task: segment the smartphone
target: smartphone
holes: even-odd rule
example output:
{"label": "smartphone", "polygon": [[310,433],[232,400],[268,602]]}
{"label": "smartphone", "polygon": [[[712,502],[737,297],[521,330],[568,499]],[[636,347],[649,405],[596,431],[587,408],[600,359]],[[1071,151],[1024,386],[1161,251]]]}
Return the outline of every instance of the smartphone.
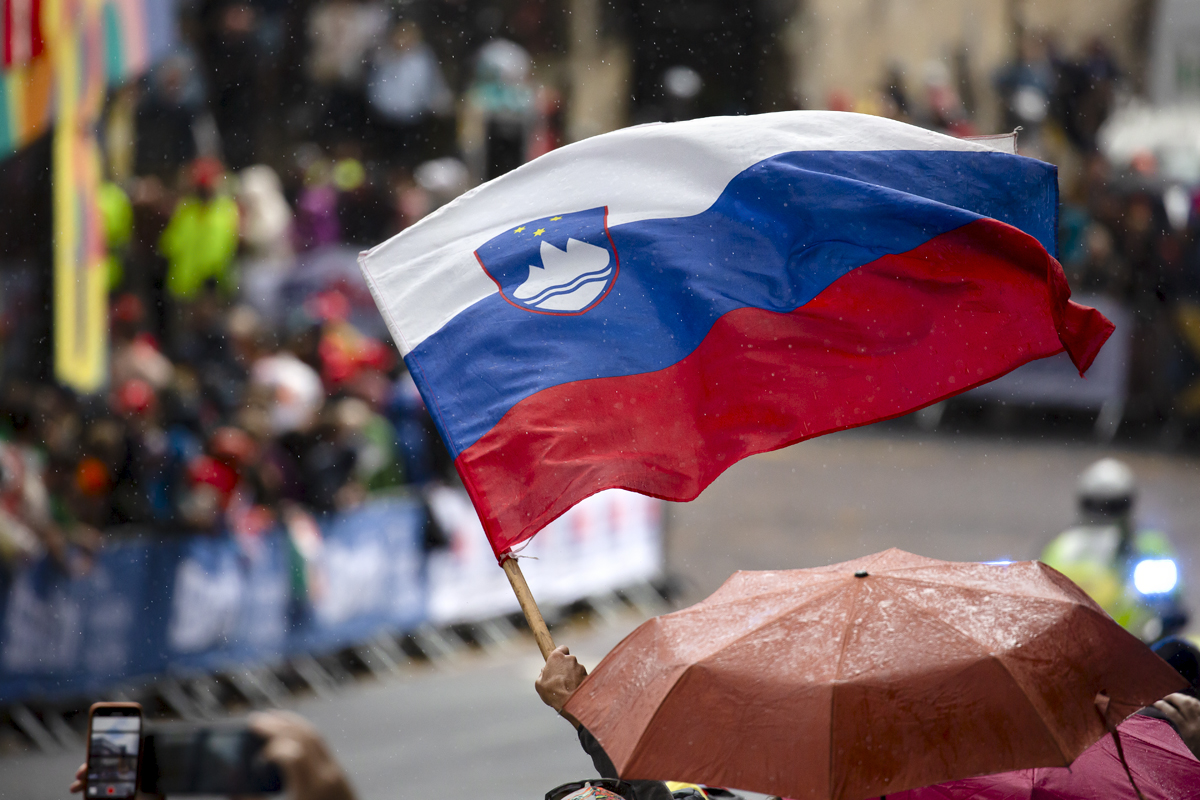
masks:
{"label": "smartphone", "polygon": [[91,706],[89,717],[86,772],[84,793],[86,798],[134,798],[137,792],[142,749],[142,708],[138,703],[97,703]]}
{"label": "smartphone", "polygon": [[262,756],[265,739],[244,726],[228,725],[205,727],[179,725],[156,727],[146,734],[141,786],[144,793],[163,795],[254,795],[276,793],[283,788],[282,777],[277,767]]}

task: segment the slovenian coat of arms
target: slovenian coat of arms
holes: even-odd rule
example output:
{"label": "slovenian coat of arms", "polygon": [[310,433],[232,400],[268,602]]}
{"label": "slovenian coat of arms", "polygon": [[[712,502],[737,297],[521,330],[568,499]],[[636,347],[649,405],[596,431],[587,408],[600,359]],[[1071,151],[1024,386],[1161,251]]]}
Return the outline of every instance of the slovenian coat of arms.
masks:
{"label": "slovenian coat of arms", "polygon": [[579,212],[561,214],[522,223],[494,237],[475,251],[476,258],[509,303],[532,312],[559,315],[572,315],[585,313],[604,299],[619,274],[619,257],[607,227],[607,206]]}

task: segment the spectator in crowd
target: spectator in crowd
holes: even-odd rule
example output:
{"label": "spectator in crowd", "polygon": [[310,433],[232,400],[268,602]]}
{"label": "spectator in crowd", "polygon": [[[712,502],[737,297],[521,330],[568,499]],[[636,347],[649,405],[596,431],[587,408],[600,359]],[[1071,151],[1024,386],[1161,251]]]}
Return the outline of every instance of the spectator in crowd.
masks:
{"label": "spectator in crowd", "polygon": [[64,557],[65,541],[51,521],[49,501],[42,472],[43,468],[35,448],[36,430],[31,391],[27,386],[13,384],[6,387],[2,422],[8,427],[0,441],[0,556],[6,565],[17,566],[30,562],[48,550],[60,560]]}
{"label": "spectator in crowd", "polygon": [[111,181],[105,181],[100,186],[97,197],[97,203],[104,235],[106,253],[105,266],[107,277],[107,288],[111,291],[118,287],[124,280],[124,257],[133,235],[133,207],[127,194],[121,186]]}
{"label": "spectator in crowd", "polygon": [[1167,720],[1195,755],[1200,759],[1200,699],[1196,699],[1200,691],[1200,649],[1186,639],[1172,636],[1161,640],[1152,646],[1153,651],[1170,664],[1190,685],[1181,692],[1171,694],[1139,713],[1144,715]]}
{"label": "spectator in crowd", "polygon": [[295,247],[300,250],[312,250],[341,242],[341,229],[338,217],[338,192],[333,182],[333,164],[318,154],[308,162],[304,169],[303,187],[296,202],[296,224],[294,234]]}
{"label": "spectator in crowd", "polygon": [[1067,264],[1068,277],[1073,286],[1079,291],[1119,298],[1129,296],[1131,289],[1127,266],[1116,252],[1112,233],[1104,226],[1098,223],[1092,223],[1085,229],[1082,256]]}
{"label": "spectator in crowd", "polygon": [[433,50],[423,39],[421,28],[415,21],[403,20],[393,26],[386,41],[375,54],[367,83],[367,94],[377,155],[384,161],[412,165],[429,155],[430,122],[433,115],[443,115],[451,110],[452,98]]}
{"label": "spectator in crowd", "polygon": [[361,139],[366,123],[364,80],[367,57],[387,28],[388,14],[385,4],[366,0],[327,0],[313,5],[308,18],[308,34],[311,45],[309,56],[309,74],[314,90],[313,100],[324,109],[317,124],[318,140],[327,145],[346,139]]}
{"label": "spectator in crowd", "polygon": [[1154,708],[1170,721],[1184,742],[1196,757],[1200,759],[1200,700],[1190,694],[1174,693],[1155,703]]}
{"label": "spectator in crowd", "polygon": [[1027,141],[1026,147],[1040,146],[1042,127],[1050,115],[1052,102],[1057,86],[1056,70],[1051,58],[1049,42],[1039,32],[1026,32],[1021,41],[1019,59],[1005,66],[996,76],[995,84],[1005,103],[1005,127],[1010,130],[1019,126],[1023,128],[1023,136]]}
{"label": "spectator in crowd", "polygon": [[112,352],[110,360],[110,382],[115,386],[124,386],[129,380],[139,379],[144,381],[159,392],[170,384],[173,376],[173,365],[162,353],[155,339],[144,330],[145,317],[144,306],[137,294],[125,293],[116,298],[112,305],[110,332]]}
{"label": "spectator in crowd", "polygon": [[35,386],[13,381],[7,384],[0,395],[0,565],[11,568],[22,566],[44,556],[65,571],[74,573],[86,568],[85,563],[72,559],[72,552],[87,555],[99,544],[97,532],[72,514],[66,500],[71,477],[64,468],[75,453],[74,443],[80,423],[69,397],[50,386]]}
{"label": "spectator in crowd", "polygon": [[482,47],[476,57],[475,79],[466,96],[461,143],[467,162],[481,179],[489,180],[507,172],[524,162],[532,122],[534,94],[529,84],[530,57],[527,51],[515,43],[504,39],[495,39]]}
{"label": "spectator in crowd", "polygon": [[245,0],[220,0],[208,5],[205,22],[208,41],[205,51],[212,90],[210,100],[213,113],[221,139],[225,161],[234,169],[241,169],[255,163],[257,152],[256,129],[261,116],[257,77],[262,56],[258,41],[258,13],[256,7]]}
{"label": "spectator in crowd", "polygon": [[135,129],[136,146],[135,169],[139,176],[156,176],[165,181],[172,181],[180,168],[194,160],[198,154],[196,127],[200,119],[203,90],[195,73],[192,59],[187,54],[178,54],[170,57],[152,71],[149,80],[149,87],[137,109]]}
{"label": "spectator in crowd", "polygon": [[1112,109],[1116,89],[1122,77],[1122,73],[1108,48],[1099,37],[1090,40],[1079,60],[1064,60],[1059,63],[1058,94],[1056,99],[1065,132],[1074,146],[1085,154],[1096,151],[1098,130]]}
{"label": "spectator in crowd", "polygon": [[286,262],[292,254],[291,239],[292,211],[283,193],[283,187],[278,175],[271,167],[259,164],[241,170],[238,176],[237,200],[240,211],[240,237],[246,251],[245,256],[256,261]]}
{"label": "spectator in crowd", "polygon": [[111,401],[112,407],[124,429],[123,457],[113,473],[112,523],[168,523],[172,517],[170,488],[176,463],[170,440],[161,424],[158,395],[150,384],[139,378],[131,378],[118,386]]}
{"label": "spectator in crowd", "polygon": [[953,80],[951,71],[939,61],[933,61],[926,64],[924,79],[927,105],[930,115],[927,123],[929,127],[958,136],[969,136],[977,133],[964,106]]}
{"label": "spectator in crowd", "polygon": [[190,189],[178,203],[159,242],[159,250],[167,260],[167,290],[175,301],[193,301],[208,283],[214,283],[227,291],[234,289],[233,259],[238,247],[239,215],[236,203],[221,187],[224,171],[222,165],[214,159],[205,157],[193,162],[190,172]]}

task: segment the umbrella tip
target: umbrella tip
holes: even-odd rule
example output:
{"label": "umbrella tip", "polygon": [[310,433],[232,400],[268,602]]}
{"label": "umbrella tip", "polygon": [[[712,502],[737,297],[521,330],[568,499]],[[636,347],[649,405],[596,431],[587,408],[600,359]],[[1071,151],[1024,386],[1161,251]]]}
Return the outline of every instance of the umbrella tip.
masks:
{"label": "umbrella tip", "polygon": [[868,577],[869,573],[864,570],[859,570],[854,573],[854,577],[859,578],[863,578]]}

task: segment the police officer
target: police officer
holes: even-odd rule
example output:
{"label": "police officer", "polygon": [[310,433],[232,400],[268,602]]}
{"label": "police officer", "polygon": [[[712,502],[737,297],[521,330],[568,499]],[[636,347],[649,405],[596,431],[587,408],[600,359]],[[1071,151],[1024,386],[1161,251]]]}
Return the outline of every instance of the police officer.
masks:
{"label": "police officer", "polygon": [[1166,535],[1160,531],[1135,529],[1132,512],[1136,498],[1136,481],[1130,468],[1118,459],[1106,458],[1091,465],[1082,475],[1078,485],[1079,519],[1076,525],[1056,537],[1044,550],[1040,560],[1064,574],[1083,589],[1120,624],[1148,643],[1182,629],[1188,619],[1182,605],[1182,588],[1174,549]]}

